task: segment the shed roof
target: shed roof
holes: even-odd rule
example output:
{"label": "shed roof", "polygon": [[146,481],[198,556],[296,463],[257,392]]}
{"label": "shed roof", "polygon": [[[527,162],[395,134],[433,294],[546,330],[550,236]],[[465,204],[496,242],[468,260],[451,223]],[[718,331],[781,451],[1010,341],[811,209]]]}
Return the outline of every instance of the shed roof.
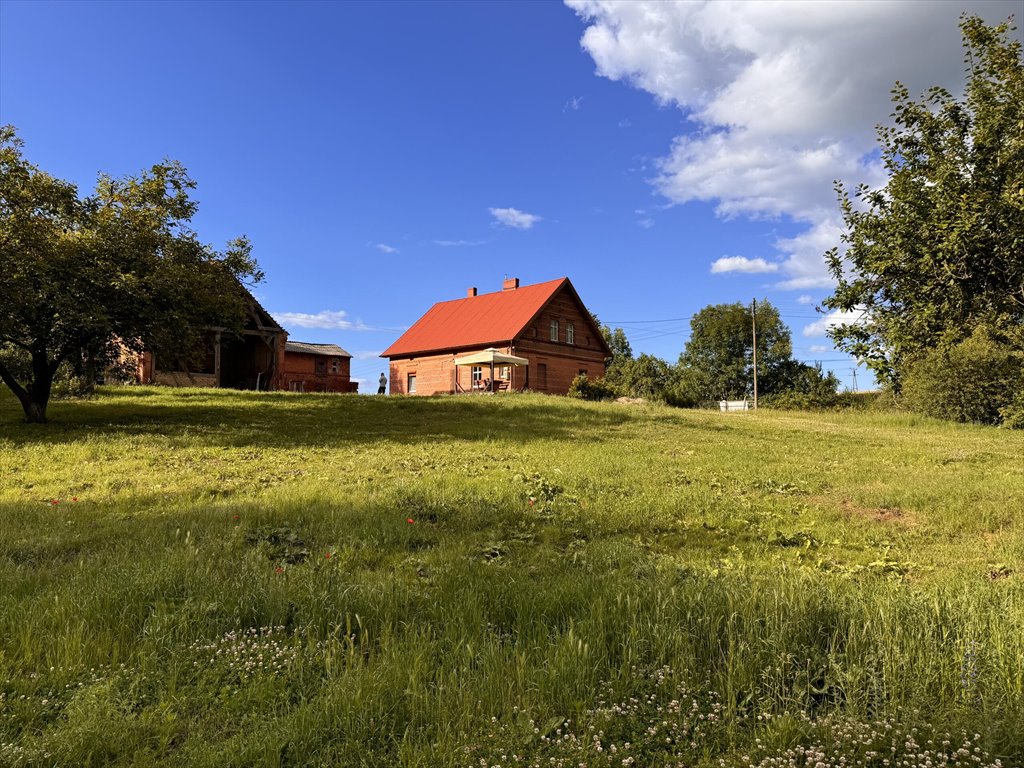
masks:
{"label": "shed roof", "polygon": [[[579,298],[567,276],[554,280],[496,292],[436,303],[411,327],[383,353],[381,357],[399,357],[438,351],[493,346],[512,341],[519,336],[560,290],[566,287],[579,302]],[[603,340],[598,332],[598,339]]]}
{"label": "shed roof", "polygon": [[350,354],[338,345],[329,344],[308,343],[288,340],[285,346],[286,352],[327,356],[335,356],[352,358]]}

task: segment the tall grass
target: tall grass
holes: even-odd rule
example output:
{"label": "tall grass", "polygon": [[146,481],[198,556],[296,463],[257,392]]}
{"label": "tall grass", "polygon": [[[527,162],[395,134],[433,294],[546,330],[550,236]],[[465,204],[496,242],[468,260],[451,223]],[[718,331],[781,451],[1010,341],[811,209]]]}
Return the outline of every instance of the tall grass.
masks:
{"label": "tall grass", "polygon": [[[708,414],[576,403],[541,397],[402,399],[105,390],[97,400],[57,405],[51,427],[18,425],[12,402],[0,400],[0,765],[398,765],[621,764],[628,750],[643,765],[766,765],[789,752],[881,766],[884,758],[922,765],[960,748],[965,734],[982,764],[1024,765],[1023,440],[1015,434],[894,415]],[[669,705],[674,697],[709,717],[697,728]],[[889,733],[900,734],[895,754],[869,748]],[[930,725],[936,743],[906,746]]]}

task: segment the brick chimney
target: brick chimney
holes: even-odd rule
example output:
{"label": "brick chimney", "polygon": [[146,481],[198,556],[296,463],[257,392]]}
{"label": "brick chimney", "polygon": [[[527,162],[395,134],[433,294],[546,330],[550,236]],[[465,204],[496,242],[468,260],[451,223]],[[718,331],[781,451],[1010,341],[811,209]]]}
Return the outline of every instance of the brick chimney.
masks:
{"label": "brick chimney", "polygon": [[477,288],[475,287],[471,287],[467,289],[467,297],[473,297],[477,296]]}
{"label": "brick chimney", "polygon": [[519,278],[505,278],[503,285],[503,291],[516,290],[519,286]]}

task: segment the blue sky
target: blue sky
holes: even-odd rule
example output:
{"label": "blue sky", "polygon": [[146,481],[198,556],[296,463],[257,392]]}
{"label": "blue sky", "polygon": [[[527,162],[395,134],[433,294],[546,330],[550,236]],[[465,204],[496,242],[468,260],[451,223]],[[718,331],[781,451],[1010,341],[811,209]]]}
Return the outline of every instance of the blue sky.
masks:
{"label": "blue sky", "polygon": [[[298,340],[339,343],[355,355],[354,377],[371,380],[384,366],[374,357],[436,301],[460,297],[468,286],[497,291],[506,275],[531,283],[568,275],[592,311],[627,330],[635,349],[675,361],[685,342],[689,316],[707,304],[766,297],[782,309],[800,359],[821,360],[849,383],[852,363],[830,347],[812,307],[830,291],[819,253],[837,237],[829,173],[879,179],[872,162],[870,128],[887,115],[887,88],[898,76],[921,88],[957,77],[960,57],[954,4],[809,4],[813,24],[778,21],[793,16],[784,4],[653,6],[594,3],[184,3],[5,2],[0,3],[0,122],[16,125],[32,162],[89,190],[98,171],[123,176],[167,157],[182,161],[198,183],[196,231],[217,248],[241,233],[249,236],[268,279],[255,292]],[[894,57],[893,68],[860,65],[851,81],[815,63],[813,45],[826,29],[849,43],[847,55],[864,59],[864,45],[878,45],[879,16],[888,13],[886,28],[918,30],[921,53]],[[982,5],[994,19],[1009,15],[1012,2]],[[848,96],[840,108],[828,107],[820,89]],[[843,44],[817,53],[843,59]],[[924,17],[942,34],[918,29]],[[837,120],[847,108],[857,119]],[[793,62],[794,49],[810,59]]]}

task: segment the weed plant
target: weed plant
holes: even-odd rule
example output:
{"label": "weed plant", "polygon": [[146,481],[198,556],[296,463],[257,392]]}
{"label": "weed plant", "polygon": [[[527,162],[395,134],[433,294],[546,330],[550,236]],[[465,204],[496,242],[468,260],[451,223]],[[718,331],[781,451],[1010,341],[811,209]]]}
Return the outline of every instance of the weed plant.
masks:
{"label": "weed plant", "polygon": [[53,403],[50,425],[22,425],[14,399],[0,400],[0,766],[703,766],[707,768],[1024,766],[1024,434],[899,414],[767,412],[724,414],[520,395],[420,399],[107,388],[88,401]]}

